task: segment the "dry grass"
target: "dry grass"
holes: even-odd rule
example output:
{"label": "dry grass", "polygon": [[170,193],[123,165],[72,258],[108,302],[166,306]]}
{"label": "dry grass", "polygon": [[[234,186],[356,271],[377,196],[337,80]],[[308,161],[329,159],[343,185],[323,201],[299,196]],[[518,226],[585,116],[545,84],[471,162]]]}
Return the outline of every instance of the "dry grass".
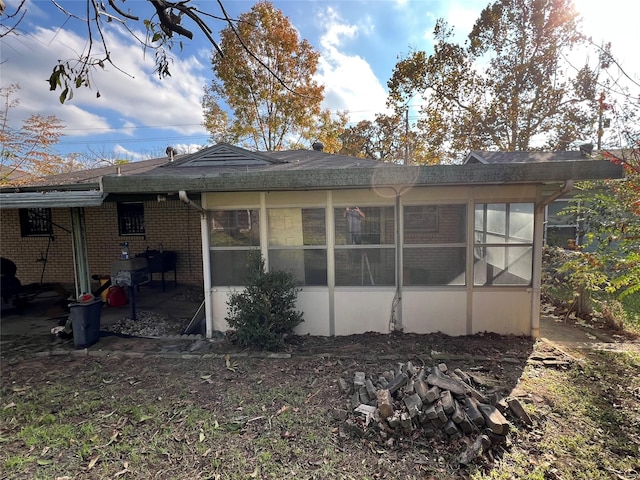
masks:
{"label": "dry grass", "polygon": [[[596,353],[564,369],[548,368],[526,363],[530,353],[550,354],[547,345],[515,337],[479,336],[459,338],[393,335],[344,339],[337,343],[317,343],[316,353],[303,355],[301,350],[290,359],[270,359],[246,357],[188,359],[148,357],[142,359],[78,357],[51,357],[2,362],[2,402],[0,406],[0,478],[23,479],[111,479],[115,478],[232,479],[381,479],[508,479],[639,478],[640,467],[640,355]],[[434,441],[418,438],[401,438],[384,445],[346,432],[331,414],[333,409],[344,408],[348,401],[336,390],[337,377],[351,378],[357,369],[372,374],[394,367],[398,361],[432,362],[446,361],[451,368],[483,367],[485,374],[499,379],[507,393],[516,386],[528,393],[526,406],[535,420],[533,428],[514,423],[508,449],[496,451],[463,468],[454,460],[467,445],[462,441]]]}

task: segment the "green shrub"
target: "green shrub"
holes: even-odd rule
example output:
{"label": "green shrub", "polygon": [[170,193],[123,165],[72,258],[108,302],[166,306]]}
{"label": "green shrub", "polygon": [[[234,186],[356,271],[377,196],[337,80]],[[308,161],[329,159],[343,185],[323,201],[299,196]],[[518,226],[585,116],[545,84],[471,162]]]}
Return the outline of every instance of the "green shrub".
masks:
{"label": "green shrub", "polygon": [[246,287],[243,291],[232,293],[228,301],[229,309],[229,314],[226,319],[230,327],[235,330],[235,336],[240,344],[271,350],[277,350],[283,346],[286,336],[294,331],[292,330],[304,320],[301,312],[295,311],[295,306],[299,290],[296,286],[294,276],[291,272],[279,271],[266,272],[264,266],[264,261],[259,251],[253,251],[249,254],[247,266],[248,274]]}

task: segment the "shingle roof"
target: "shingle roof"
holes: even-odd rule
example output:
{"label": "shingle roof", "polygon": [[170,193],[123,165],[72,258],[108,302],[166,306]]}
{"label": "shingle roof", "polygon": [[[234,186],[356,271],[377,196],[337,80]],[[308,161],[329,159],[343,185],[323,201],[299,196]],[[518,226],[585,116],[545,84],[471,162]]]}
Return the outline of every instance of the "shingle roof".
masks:
{"label": "shingle roof", "polygon": [[19,188],[21,192],[99,190],[108,193],[151,193],[183,190],[191,192],[269,190],[336,188],[360,188],[376,186],[449,185],[552,182],[570,179],[585,179],[615,177],[621,175],[610,162],[599,162],[586,159],[577,152],[471,152],[465,165],[406,166],[342,155],[331,154],[316,150],[302,150],[259,152],[250,151],[224,143],[220,143],[195,153],[176,156],[172,160],[166,157],[69,173],[45,178],[41,183]]}
{"label": "shingle roof", "polygon": [[130,175],[140,173],[147,172],[164,164],[170,160],[166,157],[152,159],[133,162],[75,171],[61,174],[53,175],[42,178],[37,181],[28,183],[29,187],[48,186],[65,186],[77,184],[97,184],[102,176],[109,175]]}
{"label": "shingle roof", "polygon": [[192,154],[182,156],[180,160],[163,164],[158,168],[142,172],[146,176],[186,176],[238,173],[247,172],[273,172],[295,170],[316,170],[365,168],[397,167],[398,165],[382,162],[375,160],[328,153],[321,151],[303,149],[282,151],[253,152],[224,143],[220,143],[213,146]]}
{"label": "shingle roof", "polygon": [[540,163],[562,161],[569,161],[586,160],[591,158],[581,151],[542,152],[532,151],[505,152],[499,151],[472,151],[463,162],[466,164],[476,163],[491,164],[498,163],[502,164],[509,163]]}
{"label": "shingle roof", "polygon": [[141,174],[162,177],[167,176],[224,174],[253,171],[312,170],[369,167],[392,167],[396,165],[373,160],[342,155],[331,154],[321,151],[300,149],[298,150],[259,152],[251,151],[225,143],[220,143],[191,154],[176,155],[172,161],[169,157],[157,158],[70,172],[46,177],[20,187],[24,190],[56,187],[65,188],[98,185],[101,177],[108,176],[135,176]]}

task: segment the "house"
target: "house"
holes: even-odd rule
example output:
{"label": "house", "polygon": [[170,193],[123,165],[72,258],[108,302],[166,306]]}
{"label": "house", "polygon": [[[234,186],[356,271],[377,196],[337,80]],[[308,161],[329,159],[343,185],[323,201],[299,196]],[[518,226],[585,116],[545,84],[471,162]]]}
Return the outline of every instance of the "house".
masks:
{"label": "house", "polygon": [[[133,254],[161,248],[177,252],[177,277],[180,282],[204,285],[207,335],[225,329],[228,294],[243,287],[247,252],[260,248],[268,268],[292,270],[301,288],[297,302],[305,320],[297,329],[297,333],[327,336],[398,330],[416,333],[441,332],[457,336],[487,331],[505,334],[538,336],[541,260],[545,206],[566,194],[575,180],[622,177],[622,168],[609,162],[579,158],[549,162],[505,163],[423,166],[403,166],[326,153],[319,149],[257,153],[221,143],[196,153],[121,166],[120,170],[78,172],[75,177],[49,177],[46,184],[0,193],[2,239],[0,254],[15,261],[22,281],[37,281],[40,265],[48,282],[77,278],[76,290],[87,291],[90,275],[108,274],[125,241]],[[44,266],[33,262],[44,257]]]}
{"label": "house", "polygon": [[[565,209],[570,206],[573,198],[574,191],[569,190],[566,194],[545,206],[543,237],[544,245],[556,247],[567,247],[584,245],[585,224],[577,215],[564,213]],[[593,145],[586,144],[578,151],[540,152],[510,152],[488,151],[472,151],[464,160],[464,164],[488,164],[527,163],[534,162],[539,163],[582,160],[593,157]]]}

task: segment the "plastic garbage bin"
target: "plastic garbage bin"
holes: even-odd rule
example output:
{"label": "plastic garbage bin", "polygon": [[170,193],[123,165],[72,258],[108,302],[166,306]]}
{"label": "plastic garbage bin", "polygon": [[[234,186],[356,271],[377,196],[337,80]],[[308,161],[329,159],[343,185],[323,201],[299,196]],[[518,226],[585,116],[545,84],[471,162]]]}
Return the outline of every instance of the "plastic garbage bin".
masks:
{"label": "plastic garbage bin", "polygon": [[99,341],[99,337],[102,303],[101,297],[88,302],[82,302],[72,303],[69,305],[72,324],[72,329],[75,347],[79,349],[88,347]]}

